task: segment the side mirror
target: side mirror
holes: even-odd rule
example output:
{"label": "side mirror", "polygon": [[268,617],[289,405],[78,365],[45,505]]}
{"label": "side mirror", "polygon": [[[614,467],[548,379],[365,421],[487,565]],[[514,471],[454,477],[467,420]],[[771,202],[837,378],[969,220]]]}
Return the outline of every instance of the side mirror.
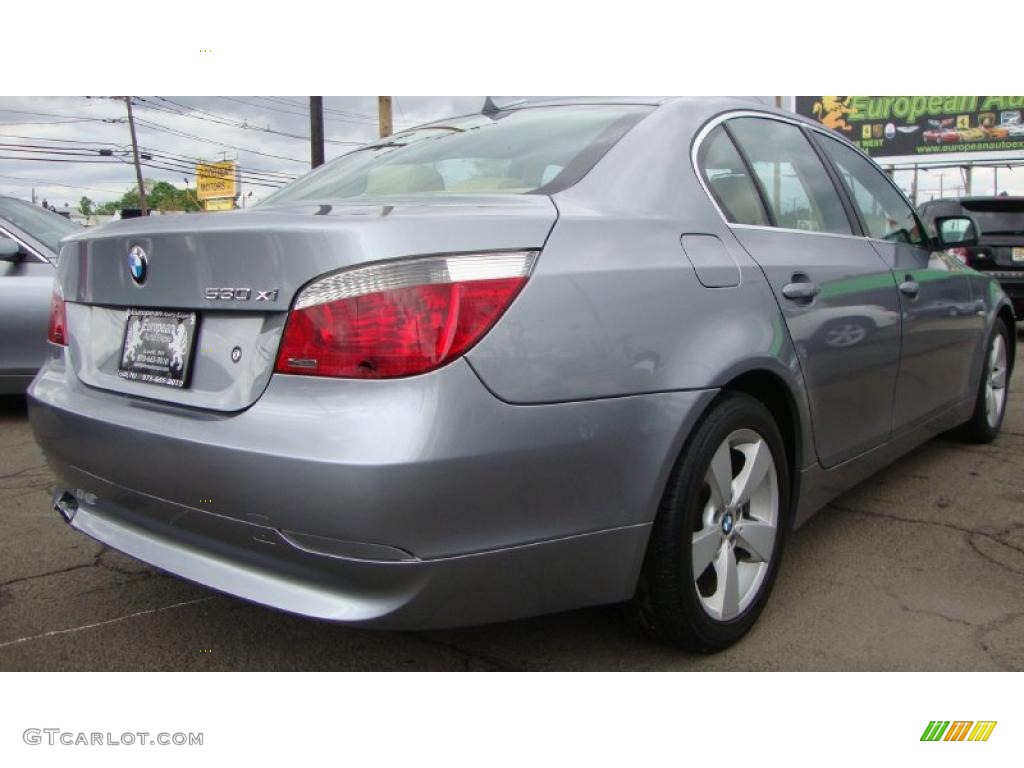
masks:
{"label": "side mirror", "polygon": [[20,244],[12,238],[0,235],[0,262],[19,262],[23,257],[23,252]]}
{"label": "side mirror", "polygon": [[938,244],[941,249],[947,249],[957,247],[968,247],[977,245],[978,239],[978,229],[972,218],[963,216],[955,217],[938,217],[935,222]]}

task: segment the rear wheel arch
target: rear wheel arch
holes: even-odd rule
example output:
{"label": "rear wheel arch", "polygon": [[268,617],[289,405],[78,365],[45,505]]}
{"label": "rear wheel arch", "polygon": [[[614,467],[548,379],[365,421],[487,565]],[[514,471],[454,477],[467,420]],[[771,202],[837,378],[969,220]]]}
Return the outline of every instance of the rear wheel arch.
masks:
{"label": "rear wheel arch", "polygon": [[687,450],[693,433],[697,426],[712,410],[726,392],[737,392],[749,395],[765,406],[771,414],[782,436],[787,460],[791,493],[790,524],[793,520],[793,512],[798,506],[800,483],[800,472],[809,451],[813,452],[813,446],[806,445],[804,425],[801,408],[798,404],[797,395],[781,375],[766,368],[752,368],[741,372],[733,372],[732,377],[718,388],[719,394],[708,401],[673,453],[666,457],[667,463],[659,486],[656,504],[660,502],[671,479],[671,472],[682,453]]}
{"label": "rear wheel arch", "polygon": [[789,470],[792,505],[795,508],[799,493],[799,468],[803,466],[805,447],[802,443],[802,427],[796,399],[791,389],[779,375],[764,369],[758,369],[745,372],[735,377],[722,387],[723,390],[745,393],[760,401],[771,413],[783,438]]}
{"label": "rear wheel arch", "polygon": [[[744,506],[722,506],[722,499],[734,494],[741,467],[745,469],[749,454],[738,467],[734,456],[732,463],[732,491],[720,496],[715,520],[706,520],[708,499],[704,491],[710,471],[709,465],[736,436],[770,446],[776,465],[787,462],[791,446],[786,446],[781,427],[787,423],[784,413],[776,415],[764,401],[774,399],[763,386],[755,395],[745,391],[743,387],[764,383],[750,375],[736,378],[737,389],[722,388],[708,404],[690,432],[670,476],[652,528],[633,600],[626,607],[627,614],[654,638],[680,648],[703,652],[720,650],[737,641],[753,625],[767,600],[778,569],[787,533],[787,511],[793,509],[789,472],[770,471],[774,500],[757,502],[774,505],[775,512],[768,517],[754,515]],[[695,574],[696,552],[705,545],[697,542],[696,530],[718,531],[717,515],[722,514],[720,550],[706,570],[713,568],[718,579],[724,578],[717,562],[727,558],[735,563],[763,562],[763,581],[755,582],[752,595],[738,594],[730,614],[723,603],[721,617],[708,610],[704,599],[718,595],[720,580],[711,585],[702,583],[707,573]],[[757,544],[741,557],[744,526],[760,527],[767,522],[774,535],[760,555]],[[723,552],[725,547],[736,553],[734,560]]]}
{"label": "rear wheel arch", "polygon": [[1008,363],[1009,370],[1012,373],[1015,361],[1016,341],[1016,318],[1012,309],[1008,304],[1002,304],[997,311],[997,318],[1003,320],[1010,335],[1010,342],[1007,349]]}

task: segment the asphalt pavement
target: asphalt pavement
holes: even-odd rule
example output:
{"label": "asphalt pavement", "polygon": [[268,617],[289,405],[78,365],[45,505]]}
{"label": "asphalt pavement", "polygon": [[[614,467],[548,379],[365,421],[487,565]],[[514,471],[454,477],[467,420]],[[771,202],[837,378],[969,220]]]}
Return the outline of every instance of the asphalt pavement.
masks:
{"label": "asphalt pavement", "polygon": [[1024,670],[1024,394],[1024,365],[1015,374],[1002,434],[993,444],[979,447],[944,437],[931,441],[836,500],[790,538],[779,580],[766,610],[752,632],[730,651],[707,657],[683,653],[649,641],[627,624],[615,607],[602,607],[468,629],[403,633],[357,630],[295,617],[238,600],[164,574],[72,531],[49,506],[53,479],[29,429],[23,397],[0,399],[0,671],[18,670]]}

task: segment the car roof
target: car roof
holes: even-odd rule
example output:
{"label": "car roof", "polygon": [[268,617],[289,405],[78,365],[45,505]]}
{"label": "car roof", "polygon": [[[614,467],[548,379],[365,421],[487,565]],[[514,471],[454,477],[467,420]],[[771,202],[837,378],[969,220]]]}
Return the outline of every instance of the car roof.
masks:
{"label": "car roof", "polygon": [[[820,123],[787,110],[775,108],[757,97],[671,96],[648,97],[626,96],[598,96],[596,97],[546,97],[538,99],[525,99],[504,104],[495,104],[496,109],[500,112],[537,108],[579,106],[645,106],[655,108],[668,104],[685,103],[692,108],[705,112],[705,120],[725,111],[740,110],[749,110],[778,115],[813,126],[821,127]],[[473,112],[465,114],[454,115],[422,124],[424,126],[440,124],[453,120],[480,114],[482,112]]]}

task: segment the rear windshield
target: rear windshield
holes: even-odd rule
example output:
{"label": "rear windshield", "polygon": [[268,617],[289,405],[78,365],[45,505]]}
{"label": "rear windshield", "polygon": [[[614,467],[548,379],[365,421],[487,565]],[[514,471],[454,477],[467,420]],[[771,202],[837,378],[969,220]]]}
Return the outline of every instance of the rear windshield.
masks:
{"label": "rear windshield", "polygon": [[977,223],[982,235],[1024,235],[1024,198],[1009,198],[987,201],[961,201],[961,205],[967,213]]}
{"label": "rear windshield", "polygon": [[14,227],[49,248],[52,254],[43,254],[50,258],[55,258],[59,248],[59,242],[64,237],[82,230],[81,226],[60,215],[23,201],[11,198],[0,198],[0,224],[7,221]]}
{"label": "rear windshield", "polygon": [[263,206],[361,197],[416,196],[467,194],[500,194],[552,193],[578,182],[622,135],[652,109],[644,106],[620,105],[588,105],[513,109],[449,120],[402,132],[338,158],[266,198]]}

